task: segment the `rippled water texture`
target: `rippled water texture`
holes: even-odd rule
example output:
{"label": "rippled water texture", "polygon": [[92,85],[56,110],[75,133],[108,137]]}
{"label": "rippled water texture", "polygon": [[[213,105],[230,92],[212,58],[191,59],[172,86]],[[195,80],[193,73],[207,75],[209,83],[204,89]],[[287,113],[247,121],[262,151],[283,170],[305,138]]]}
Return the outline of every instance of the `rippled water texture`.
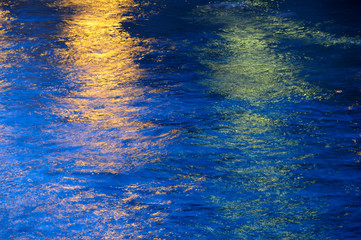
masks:
{"label": "rippled water texture", "polygon": [[163,0],[156,1],[124,0],[0,0],[0,239],[359,239],[361,235],[360,148],[361,32],[360,3],[351,0],[341,1],[246,0],[242,2]]}

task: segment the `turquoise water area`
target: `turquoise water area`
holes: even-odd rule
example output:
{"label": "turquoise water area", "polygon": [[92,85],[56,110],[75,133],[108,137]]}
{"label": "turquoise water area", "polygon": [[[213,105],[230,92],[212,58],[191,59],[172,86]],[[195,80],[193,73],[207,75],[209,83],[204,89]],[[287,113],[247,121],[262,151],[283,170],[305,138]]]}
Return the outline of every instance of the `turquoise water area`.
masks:
{"label": "turquoise water area", "polygon": [[303,239],[357,239],[361,237],[360,185],[361,157],[360,139],[361,53],[361,5],[358,1],[344,0],[297,1],[293,0],[247,0],[243,1],[167,0],[146,1],[136,0],[5,0],[0,3],[0,239]]}

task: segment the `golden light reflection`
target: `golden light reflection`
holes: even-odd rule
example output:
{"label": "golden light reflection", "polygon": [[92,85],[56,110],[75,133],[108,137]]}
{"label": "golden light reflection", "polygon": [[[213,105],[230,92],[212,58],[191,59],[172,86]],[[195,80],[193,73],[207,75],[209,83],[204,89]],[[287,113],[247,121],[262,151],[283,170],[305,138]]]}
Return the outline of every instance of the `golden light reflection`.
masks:
{"label": "golden light reflection", "polygon": [[[154,127],[151,123],[139,120],[140,113],[144,108],[135,106],[135,102],[143,102],[144,89],[136,86],[136,82],[144,74],[136,62],[146,50],[151,39],[141,39],[131,36],[124,29],[121,23],[133,19],[129,14],[130,10],[138,6],[131,0],[106,0],[101,1],[81,0],[61,0],[50,6],[56,8],[60,11],[70,8],[73,13],[69,15],[64,14],[64,21],[59,38],[65,43],[66,47],[58,50],[57,55],[61,58],[60,65],[68,80],[70,85],[75,85],[74,90],[65,97],[58,98],[61,108],[57,107],[52,110],[69,123],[74,123],[75,128],[78,122],[83,129],[80,135],[73,136],[71,128],[64,137],[66,141],[73,141],[73,146],[85,146],[83,151],[78,153],[76,164],[82,171],[116,173],[143,164],[154,155],[149,149],[152,145],[156,145],[160,142],[151,141],[151,136],[142,135],[142,131]],[[165,134],[164,138],[170,137],[175,134],[171,132]]]}
{"label": "golden light reflection", "polygon": [[[11,88],[11,83],[7,80],[6,76],[7,70],[11,67],[11,63],[10,59],[12,54],[14,54],[14,50],[9,50],[13,44],[7,39],[6,34],[8,30],[7,24],[8,26],[14,19],[7,10],[2,9],[5,5],[4,3],[0,3],[0,52],[1,50],[0,59],[0,93],[3,97],[7,91]],[[9,142],[9,137],[13,135],[13,128],[5,124],[0,124],[0,144],[4,144]],[[0,156],[4,159],[8,159],[8,152],[9,152],[6,148],[2,147],[0,149]],[[0,98],[0,109],[1,113],[7,112],[4,104],[4,100]]]}
{"label": "golden light reflection", "polygon": [[[61,0],[50,6],[66,13],[68,7],[72,14],[64,14],[64,20],[59,37],[64,43],[66,47],[58,49],[57,55],[61,60],[59,64],[67,82],[73,90],[65,95],[56,98],[57,102],[52,111],[63,119],[62,132],[56,133],[59,145],[64,144],[73,147],[75,151],[65,153],[65,158],[62,153],[54,154],[50,159],[59,166],[53,170],[64,174],[68,171],[78,173],[82,176],[119,176],[123,173],[135,172],[146,163],[157,161],[166,142],[178,135],[177,131],[160,129],[152,123],[142,120],[142,112],[147,110],[143,107],[137,106],[137,102],[145,101],[144,94],[145,89],[136,84],[145,73],[136,63],[152,40],[133,37],[123,29],[122,22],[131,20],[129,13],[136,5],[132,0],[105,0],[99,1],[85,0]],[[50,183],[46,189],[48,195],[52,197],[46,207],[38,209],[39,212],[53,213],[58,222],[53,224],[67,229],[73,228],[68,223],[76,219],[83,230],[77,231],[78,236],[82,234],[106,239],[139,238],[162,236],[155,225],[166,221],[168,215],[165,210],[172,202],[161,198],[174,191],[182,191],[189,192],[193,185],[171,186],[164,187],[162,183],[138,184],[121,184],[117,187],[111,183],[112,193],[108,194],[98,189],[90,189],[82,178],[66,177],[55,183]],[[148,232],[148,236],[144,235],[144,228]],[[66,196],[59,199],[59,195]]]}
{"label": "golden light reflection", "polygon": [[6,73],[6,68],[10,68],[9,55],[14,52],[13,50],[9,50],[12,45],[10,41],[7,40],[6,34],[9,28],[5,25],[11,24],[9,23],[14,19],[10,16],[9,11],[1,9],[3,7],[1,3],[0,2],[0,47],[1,51],[0,58],[0,70],[1,68],[0,74],[1,80],[5,77],[2,75]]}
{"label": "golden light reflection", "polygon": [[[112,187],[111,194],[98,193],[96,189],[89,188],[86,182],[81,179],[64,177],[58,183],[54,183],[44,186],[43,194],[47,196],[47,204],[43,204],[37,207],[33,212],[41,214],[45,212],[53,216],[53,218],[43,219],[39,222],[49,224],[50,221],[54,226],[58,226],[69,235],[69,231],[75,234],[110,239],[117,239],[128,238],[135,239],[165,237],[170,232],[163,233],[157,224],[161,224],[168,220],[169,211],[170,205],[175,204],[170,200],[162,196],[176,193],[183,194],[196,187],[194,183],[184,183],[177,185],[170,185],[165,186],[155,182],[144,184],[131,184],[124,186]],[[72,232],[72,228],[75,224],[82,226],[79,230]]]}

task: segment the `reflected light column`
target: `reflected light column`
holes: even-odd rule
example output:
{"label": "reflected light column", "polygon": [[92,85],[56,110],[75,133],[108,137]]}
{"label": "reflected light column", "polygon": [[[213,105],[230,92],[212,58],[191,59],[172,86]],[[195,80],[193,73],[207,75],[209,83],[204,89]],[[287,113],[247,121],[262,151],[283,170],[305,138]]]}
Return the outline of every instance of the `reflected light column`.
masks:
{"label": "reflected light column", "polygon": [[[125,163],[120,160],[122,154],[128,156],[130,152],[137,151],[133,154],[142,154],[140,150],[148,147],[145,137],[141,135],[140,130],[146,128],[149,124],[136,120],[141,108],[132,106],[135,101],[141,101],[143,94],[143,89],[136,87],[135,83],[143,73],[135,62],[145,49],[139,45],[146,45],[146,41],[132,37],[123,29],[122,22],[131,20],[132,16],[125,16],[136,4],[129,0],[104,0],[100,1],[82,0],[64,0],[56,3],[57,9],[72,9],[72,13],[66,16],[60,38],[64,40],[66,47],[60,49],[58,53],[61,59],[61,67],[66,76],[70,86],[75,86],[69,94],[58,99],[62,104],[53,111],[68,122],[77,123],[82,130],[68,130],[73,139],[66,139],[76,145],[81,145],[82,149],[76,165],[89,167],[94,171],[107,171],[114,172],[128,164],[132,165],[137,163]],[[126,141],[133,141],[126,150],[120,147],[120,143]],[[83,156],[93,156],[101,159],[93,159]],[[108,131],[115,128],[119,131]],[[143,146],[138,146],[141,141]]]}

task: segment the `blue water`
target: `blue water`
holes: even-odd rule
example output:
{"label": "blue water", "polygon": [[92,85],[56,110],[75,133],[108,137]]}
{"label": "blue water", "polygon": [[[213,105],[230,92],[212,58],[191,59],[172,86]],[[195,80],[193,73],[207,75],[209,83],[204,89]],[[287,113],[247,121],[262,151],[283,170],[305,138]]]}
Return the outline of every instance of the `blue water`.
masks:
{"label": "blue water", "polygon": [[291,0],[247,0],[242,2],[179,0],[144,1],[136,0],[5,0],[0,2],[0,234],[1,239],[361,239],[361,152],[360,109],[361,73],[361,5],[358,1],[344,0],[295,1]]}

